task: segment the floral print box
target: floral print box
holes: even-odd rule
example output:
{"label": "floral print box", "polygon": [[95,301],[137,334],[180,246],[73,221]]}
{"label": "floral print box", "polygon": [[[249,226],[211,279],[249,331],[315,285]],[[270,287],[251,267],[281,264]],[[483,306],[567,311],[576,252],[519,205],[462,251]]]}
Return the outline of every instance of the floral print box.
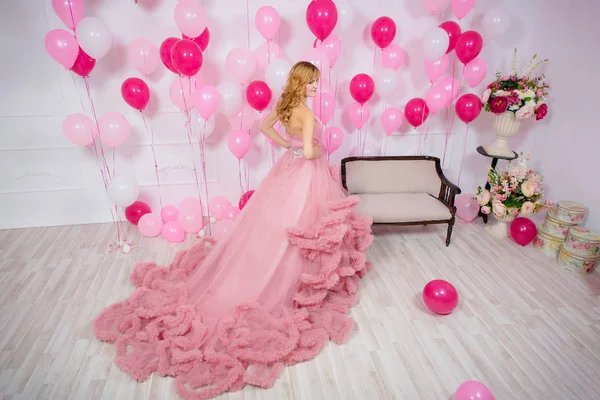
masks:
{"label": "floral print box", "polygon": [[539,227],[537,234],[533,242],[533,247],[539,250],[547,256],[555,258],[558,255],[560,248],[564,241],[564,238],[558,237],[553,236],[546,231],[543,227]]}
{"label": "floral print box", "polygon": [[575,225],[580,224],[583,220],[588,210],[585,206],[571,201],[559,201],[555,210],[555,218],[561,221]]}
{"label": "floral print box", "polygon": [[587,257],[582,257],[575,255],[571,253],[561,246],[557,260],[559,264],[563,266],[566,270],[570,271],[574,271],[582,273],[592,273],[595,269],[597,265],[598,261],[598,257],[591,258]]}
{"label": "floral print box", "polygon": [[550,209],[546,215],[545,221],[542,227],[549,235],[559,238],[563,240],[567,237],[569,230],[577,224],[566,222],[561,220],[556,217],[556,209]]}
{"label": "floral print box", "polygon": [[577,226],[570,229],[563,246],[568,252],[581,257],[588,258],[596,258],[600,256],[600,235],[587,228]]}

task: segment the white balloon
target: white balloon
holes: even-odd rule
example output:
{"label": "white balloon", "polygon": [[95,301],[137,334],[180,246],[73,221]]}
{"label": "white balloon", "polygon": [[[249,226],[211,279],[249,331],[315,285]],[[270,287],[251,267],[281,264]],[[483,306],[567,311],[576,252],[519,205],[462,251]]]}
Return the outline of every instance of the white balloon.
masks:
{"label": "white balloon", "polygon": [[282,91],[286,83],[289,72],[291,68],[291,64],[287,61],[279,58],[272,60],[266,68],[265,73],[265,79],[267,84],[274,92],[278,93]]}
{"label": "white balloon", "polygon": [[215,120],[214,118],[210,118],[207,120],[205,120],[200,117],[199,116],[198,120],[200,127],[199,131],[195,135],[199,139],[201,134],[206,138],[207,138],[214,132],[215,128]]}
{"label": "white balloon", "polygon": [[375,86],[375,90],[382,99],[386,99],[396,91],[398,81],[396,74],[394,70],[389,68],[379,68],[375,71],[374,78]]}
{"label": "white balloon", "polygon": [[353,6],[346,0],[336,0],[335,3],[337,10],[338,18],[337,25],[340,29],[344,30],[349,27],[352,23],[354,18],[354,14],[355,14]]}
{"label": "white balloon", "polygon": [[217,90],[219,92],[220,96],[219,108],[224,115],[228,117],[232,117],[240,111],[242,104],[242,99],[241,86],[237,84],[230,82],[225,82],[218,85]]}
{"label": "white balloon", "polygon": [[83,51],[93,58],[100,59],[108,53],[112,46],[112,36],[110,32],[103,22],[99,19],[94,17],[87,17],[80,20],[76,28],[76,37],[79,45]]}
{"label": "white balloon", "polygon": [[112,178],[107,187],[107,193],[110,200],[116,205],[122,207],[127,207],[136,201],[139,195],[139,188],[135,178],[126,176],[117,176]]}
{"label": "white balloon", "polygon": [[509,14],[505,11],[501,9],[492,9],[486,13],[483,17],[482,22],[482,27],[485,34],[491,38],[496,37],[501,35],[507,31],[510,25],[510,18]]}
{"label": "white balloon", "polygon": [[449,44],[449,38],[447,33],[443,28],[436,27],[427,33],[424,38],[424,53],[426,58],[430,61],[435,61],[442,57],[446,52],[448,48]]}

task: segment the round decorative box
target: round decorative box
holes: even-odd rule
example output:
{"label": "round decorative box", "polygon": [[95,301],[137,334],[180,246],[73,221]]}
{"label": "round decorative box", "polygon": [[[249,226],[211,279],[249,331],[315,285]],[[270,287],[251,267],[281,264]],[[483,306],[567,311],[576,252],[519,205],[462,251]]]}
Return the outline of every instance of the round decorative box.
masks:
{"label": "round decorative box", "polygon": [[533,247],[539,249],[544,254],[551,257],[556,257],[564,240],[563,238],[550,235],[543,227],[539,227],[535,238],[533,242]]}
{"label": "round decorative box", "polygon": [[581,257],[588,258],[600,257],[600,235],[587,228],[579,226],[571,227],[563,245],[566,251]]}
{"label": "round decorative box", "polygon": [[551,209],[547,212],[543,228],[549,235],[560,238],[564,240],[568,233],[569,229],[577,224],[563,221],[557,218],[555,214],[555,209]]}
{"label": "round decorative box", "polygon": [[561,221],[567,222],[573,224],[580,224],[583,220],[587,211],[588,211],[586,207],[578,203],[570,201],[559,201],[555,210],[555,218]]}
{"label": "round decorative box", "polygon": [[591,258],[587,257],[582,257],[575,255],[571,253],[561,246],[557,259],[558,263],[563,266],[566,270],[579,272],[584,273],[592,273],[595,269],[599,259],[598,257]]}

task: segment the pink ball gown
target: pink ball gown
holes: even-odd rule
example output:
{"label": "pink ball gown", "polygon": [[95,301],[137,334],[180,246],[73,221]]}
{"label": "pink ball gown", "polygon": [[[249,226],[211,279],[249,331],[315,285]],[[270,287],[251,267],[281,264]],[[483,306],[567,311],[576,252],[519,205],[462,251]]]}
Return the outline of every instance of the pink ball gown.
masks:
{"label": "pink ball gown", "polygon": [[174,377],[178,394],[185,399],[208,399],[227,391],[237,391],[248,385],[267,388],[272,386],[285,365],[290,365],[314,358],[328,340],[341,343],[348,339],[355,323],[345,314],[356,301],[359,278],[367,272],[366,252],[372,241],[371,219],[355,213],[358,197],[347,196],[338,179],[338,173],[329,168],[326,158],[306,160],[303,155],[301,139],[291,139],[291,149],[275,164],[238,217],[229,234],[217,243],[212,239],[204,239],[192,248],[179,252],[168,267],[147,263],[137,264],[129,279],[137,288],[126,300],[112,305],[101,313],[94,322],[94,335],[101,340],[116,344],[116,365],[137,380],[143,381],[153,373]]}

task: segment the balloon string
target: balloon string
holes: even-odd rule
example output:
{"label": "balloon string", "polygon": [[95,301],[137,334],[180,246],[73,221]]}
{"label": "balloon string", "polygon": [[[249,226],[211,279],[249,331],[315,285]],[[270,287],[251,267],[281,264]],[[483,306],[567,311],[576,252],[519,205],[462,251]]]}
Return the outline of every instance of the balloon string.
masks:
{"label": "balloon string", "polygon": [[241,159],[238,159],[238,170],[240,189],[241,195],[245,194],[244,193],[244,189],[242,181],[242,163]]}
{"label": "balloon string", "polygon": [[185,109],[184,113],[186,117],[186,121],[185,125],[187,129],[188,141],[190,147],[190,151],[193,169],[198,195],[198,199],[201,199],[199,180],[196,165],[194,158],[194,154],[192,142],[191,116],[187,103],[185,93],[181,76],[179,77],[180,86],[184,104],[184,109]]}
{"label": "balloon string", "polygon": [[469,125],[471,124],[466,124],[466,132],[465,137],[461,162],[459,173],[457,181],[458,186],[460,186],[461,177],[464,161],[466,150],[466,146],[468,138],[469,130]]}
{"label": "balloon string", "polygon": [[247,28],[247,48],[250,49],[250,24],[249,5],[249,0],[246,0],[246,10]]}
{"label": "balloon string", "polygon": [[[446,164],[446,159],[448,140],[451,133],[452,126],[454,121],[454,112],[451,116],[451,120],[448,124],[445,136],[445,140],[442,165],[444,167]],[[455,72],[456,62],[456,55],[454,54],[453,58],[452,77],[451,96],[453,95],[454,83]],[[453,102],[451,97],[450,105],[446,109],[446,120],[448,120],[449,112],[451,112],[452,104]]]}
{"label": "balloon string", "polygon": [[250,184],[250,170],[248,166],[247,160],[248,159],[244,158],[244,162],[245,180],[245,190],[249,190]]}
{"label": "balloon string", "polygon": [[74,15],[72,10],[71,1],[67,1],[67,2],[69,9],[70,14],[73,26],[73,29],[71,30],[75,31],[76,27],[75,21],[74,19]]}
{"label": "balloon string", "polygon": [[362,141],[361,156],[364,156],[365,147],[366,143],[366,139],[367,135],[368,125],[367,121],[364,121],[364,104],[361,104],[361,123],[365,128],[364,132],[362,132],[362,128],[361,127],[362,137]]}
{"label": "balloon string", "polygon": [[[208,207],[209,199],[208,185],[206,169],[205,150],[204,144],[205,140],[205,135],[207,120],[204,120],[204,129],[200,134],[199,143],[198,141],[200,151],[201,163],[204,184],[206,204],[207,210],[207,215],[209,215]],[[209,217],[208,227],[209,225],[209,235],[212,234],[212,224]]]}
{"label": "balloon string", "polygon": [[[95,112],[95,107],[94,103],[92,99],[88,78],[84,77],[85,86],[94,119],[97,129],[98,134],[100,134],[100,129],[96,111]],[[107,164],[106,157],[102,145],[99,145],[100,151],[102,156],[103,166],[109,178],[110,176],[110,170]]]}
{"label": "balloon string", "polygon": [[157,160],[155,147],[154,132],[153,130],[149,131],[146,119],[142,111],[141,113],[142,117],[147,135],[151,137],[151,148],[153,155],[155,173],[158,191],[159,197],[159,201],[161,210],[163,209],[163,205],[161,189],[159,176],[159,172]]}

